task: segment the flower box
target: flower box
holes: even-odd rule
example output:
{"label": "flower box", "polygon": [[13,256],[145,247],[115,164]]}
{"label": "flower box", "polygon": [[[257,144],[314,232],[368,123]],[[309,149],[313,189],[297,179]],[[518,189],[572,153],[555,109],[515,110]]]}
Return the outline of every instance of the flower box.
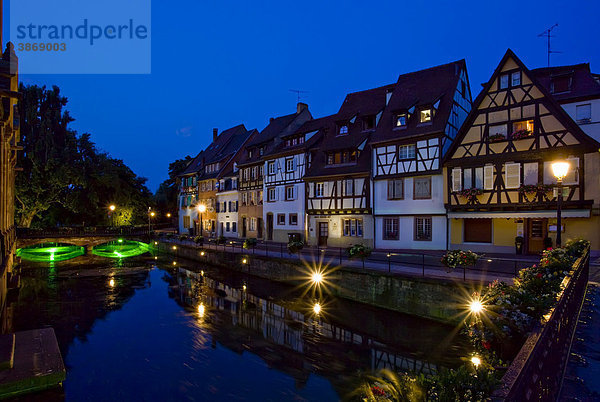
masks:
{"label": "flower box", "polygon": [[511,139],[514,140],[519,140],[531,137],[533,134],[533,132],[529,130],[525,129],[521,129],[516,131],[511,134]]}
{"label": "flower box", "polygon": [[472,202],[476,201],[478,196],[482,195],[484,190],[476,188],[471,188],[469,189],[465,189],[461,191],[457,192],[458,195],[467,199],[467,201]]}
{"label": "flower box", "polygon": [[490,143],[501,142],[499,141],[504,141],[506,140],[506,136],[502,134],[498,133],[499,134],[495,134],[488,136],[488,140]]}

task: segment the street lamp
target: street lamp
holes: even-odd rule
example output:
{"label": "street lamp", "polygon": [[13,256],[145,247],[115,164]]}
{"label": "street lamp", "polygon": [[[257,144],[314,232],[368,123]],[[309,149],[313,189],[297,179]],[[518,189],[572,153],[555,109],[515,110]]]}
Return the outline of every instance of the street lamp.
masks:
{"label": "street lamp", "polygon": [[111,204],[109,207],[109,215],[111,222],[110,222],[112,226],[116,226],[114,224],[114,217],[113,212],[115,211],[116,207],[114,204]]}
{"label": "street lamp", "polygon": [[202,238],[203,234],[203,228],[202,215],[205,211],[206,213],[206,206],[203,204],[199,204],[198,209],[199,213],[200,225],[200,235]]}
{"label": "street lamp", "polygon": [[151,211],[151,207],[149,207],[148,210],[148,228],[149,234],[151,231],[151,218],[154,218],[155,214],[155,212],[153,211]]}
{"label": "street lamp", "polygon": [[570,165],[566,162],[559,161],[552,164],[553,173],[557,180],[558,193],[557,198],[557,228],[556,247],[560,247],[562,242],[562,231],[561,212],[563,196],[562,180],[565,178],[568,173]]}

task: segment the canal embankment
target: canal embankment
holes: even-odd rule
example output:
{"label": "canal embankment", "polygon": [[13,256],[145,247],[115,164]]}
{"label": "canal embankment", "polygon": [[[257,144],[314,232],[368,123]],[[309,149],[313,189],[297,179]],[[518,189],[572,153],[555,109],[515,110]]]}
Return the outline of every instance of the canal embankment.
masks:
{"label": "canal embankment", "polygon": [[198,246],[157,241],[155,245],[159,252],[169,254],[177,258],[183,258],[210,265],[245,273],[274,281],[297,285],[310,280],[310,274],[316,270],[323,270],[325,278],[323,286],[325,291],[335,296],[383,308],[423,317],[447,323],[457,324],[463,320],[465,310],[464,306],[469,295],[480,286],[478,281],[462,282],[450,279],[404,276],[399,274],[374,271],[348,266],[340,266],[324,260],[291,259],[247,253],[233,253]]}

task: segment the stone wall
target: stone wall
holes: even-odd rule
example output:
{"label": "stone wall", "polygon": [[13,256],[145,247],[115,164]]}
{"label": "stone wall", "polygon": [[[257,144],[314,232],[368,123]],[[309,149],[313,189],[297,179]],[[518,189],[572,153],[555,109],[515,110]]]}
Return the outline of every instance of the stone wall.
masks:
{"label": "stone wall", "polygon": [[[347,267],[342,267],[325,276],[333,286],[327,287],[333,295],[380,307],[448,323],[456,324],[462,321],[465,301],[459,299],[471,293],[470,289],[462,291],[458,285],[451,281],[424,278],[406,277],[379,272],[373,272]],[[296,285],[309,280],[309,268],[299,262],[278,258],[238,254],[223,251],[205,250],[191,246],[176,245],[177,249],[173,250],[173,243],[159,243],[158,247],[161,252],[207,264],[244,272],[267,279]]]}

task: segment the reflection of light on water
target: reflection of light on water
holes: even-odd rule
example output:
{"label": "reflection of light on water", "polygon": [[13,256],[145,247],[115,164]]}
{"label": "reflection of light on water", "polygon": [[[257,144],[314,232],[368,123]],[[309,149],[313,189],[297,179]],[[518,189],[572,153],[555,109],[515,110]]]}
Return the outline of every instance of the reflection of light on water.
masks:
{"label": "reflection of light on water", "polygon": [[198,306],[197,311],[198,309],[198,314],[201,318],[204,317],[205,311],[205,307],[202,302]]}
{"label": "reflection of light on water", "polygon": [[313,307],[313,309],[314,313],[318,315],[319,313],[320,315],[321,309],[321,305],[319,303],[315,303]]}
{"label": "reflection of light on water", "polygon": [[110,287],[114,287],[115,286],[115,282],[113,278],[112,277],[109,281],[109,285]]}

